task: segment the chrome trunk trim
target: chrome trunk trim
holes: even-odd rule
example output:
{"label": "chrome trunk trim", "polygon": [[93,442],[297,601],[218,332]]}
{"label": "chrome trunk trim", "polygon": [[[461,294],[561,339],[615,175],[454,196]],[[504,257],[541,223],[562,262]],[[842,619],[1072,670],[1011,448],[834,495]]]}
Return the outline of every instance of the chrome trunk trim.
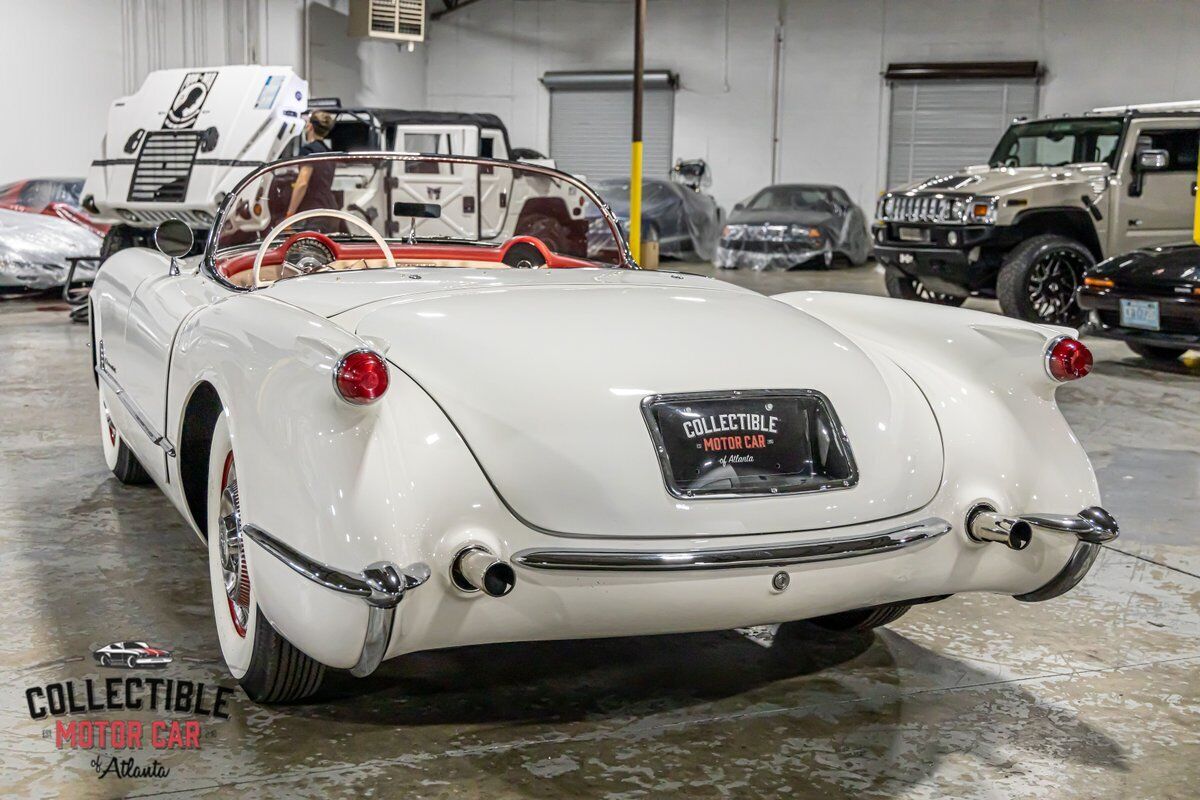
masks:
{"label": "chrome trunk trim", "polygon": [[837,560],[886,553],[926,544],[951,531],[951,524],[942,518],[928,518],[918,522],[878,532],[844,537],[777,544],[705,549],[652,551],[568,548],[533,548],[520,551],[511,558],[514,564],[531,569],[589,571],[600,570],[625,571],[664,571],[766,567]]}
{"label": "chrome trunk trim", "polygon": [[371,674],[381,662],[389,644],[394,623],[395,610],[409,591],[423,585],[430,577],[431,571],[426,563],[417,562],[402,568],[389,562],[375,562],[356,574],[326,565],[306,556],[255,525],[247,523],[242,526],[246,536],[294,571],[311,581],[329,590],[361,598],[368,606],[367,629],[358,662],[350,670],[359,678]]}

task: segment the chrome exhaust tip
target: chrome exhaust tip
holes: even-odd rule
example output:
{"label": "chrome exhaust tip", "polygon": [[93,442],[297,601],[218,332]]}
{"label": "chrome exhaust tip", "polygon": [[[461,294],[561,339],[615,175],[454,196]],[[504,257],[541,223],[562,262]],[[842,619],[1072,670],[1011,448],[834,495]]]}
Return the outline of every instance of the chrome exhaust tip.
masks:
{"label": "chrome exhaust tip", "polygon": [[1017,551],[1025,549],[1032,542],[1033,526],[1023,519],[1006,517],[997,513],[989,506],[982,505],[972,509],[967,518],[967,532],[970,539],[979,542],[997,542]]}
{"label": "chrome exhaust tip", "polygon": [[967,537],[976,542],[999,542],[1015,550],[1021,550],[1028,546],[1035,531],[1040,535],[1048,534],[1073,536],[1080,542],[1097,545],[1111,541],[1119,536],[1119,528],[1117,522],[1109,512],[1098,506],[1089,507],[1075,515],[1045,514],[1027,514],[1016,517],[1007,517],[999,514],[989,504],[979,504],[968,513],[966,523]]}
{"label": "chrome exhaust tip", "polygon": [[515,585],[516,577],[515,572],[511,565],[500,559],[482,546],[474,545],[460,550],[451,563],[451,580],[459,590],[470,593],[481,591],[490,597],[502,597],[510,593]]}

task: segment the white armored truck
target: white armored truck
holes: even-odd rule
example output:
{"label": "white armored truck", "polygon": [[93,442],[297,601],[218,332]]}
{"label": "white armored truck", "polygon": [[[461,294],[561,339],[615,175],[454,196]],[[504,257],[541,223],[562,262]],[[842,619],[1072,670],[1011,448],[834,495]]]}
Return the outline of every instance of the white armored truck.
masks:
{"label": "white armored truck", "polygon": [[[288,67],[233,66],[208,69],[175,69],[151,73],[136,94],[113,102],[101,157],[92,163],[81,202],[93,214],[112,225],[101,250],[102,258],[126,247],[148,245],[155,227],[167,219],[181,219],[205,239],[221,200],[246,175],[266,163],[298,154],[305,113],[321,109],[333,115],[336,123],[327,141],[332,152],[382,151],[509,159],[528,154],[510,147],[504,123],[494,115],[379,108],[348,108],[335,101],[309,101],[306,84]],[[419,235],[458,238],[498,235],[535,235],[560,252],[588,250],[583,198],[566,185],[531,186],[532,177],[516,183],[510,170],[456,168],[451,162],[441,162],[438,174],[395,176],[369,168],[340,171],[332,188],[340,208],[363,218],[389,237],[405,232],[411,225]],[[260,189],[260,202],[238,210],[227,223],[250,235],[280,221],[292,186],[285,171]],[[414,221],[393,216],[397,203],[438,203],[442,208],[439,218]],[[413,162],[408,169],[420,169],[424,162]]]}
{"label": "white armored truck", "polygon": [[239,65],[210,68],[160,70],[149,74],[137,93],[113,101],[99,158],[92,162],[81,196],[82,205],[99,220],[112,225],[102,246],[101,257],[127,247],[147,244],[155,226],[168,219],[180,219],[199,232],[211,227],[219,202],[246,175],[266,163],[276,160],[303,129],[303,115],[308,105],[308,86],[290,67]]}

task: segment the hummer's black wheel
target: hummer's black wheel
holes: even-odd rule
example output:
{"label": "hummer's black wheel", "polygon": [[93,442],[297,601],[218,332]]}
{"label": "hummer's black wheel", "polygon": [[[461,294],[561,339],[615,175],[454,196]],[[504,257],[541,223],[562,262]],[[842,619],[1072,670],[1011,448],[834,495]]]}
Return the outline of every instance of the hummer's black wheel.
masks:
{"label": "hummer's black wheel", "polygon": [[519,234],[531,236],[540,239],[552,253],[561,254],[569,254],[570,233],[567,227],[560,219],[539,213],[530,216],[520,227]]}
{"label": "hummer's black wheel", "polygon": [[885,268],[885,286],[890,297],[951,306],[962,306],[968,297],[952,295],[931,290],[917,279],[907,275],[898,269],[890,266]]}
{"label": "hummer's black wheel", "polygon": [[1051,234],[1032,237],[1016,247],[1005,257],[997,279],[997,295],[1002,311],[1007,315],[1030,321],[1074,327],[1081,325],[1087,317],[1076,301],[1076,291],[1082,283],[1084,272],[1096,264],[1092,254],[1084,245],[1070,238]]}

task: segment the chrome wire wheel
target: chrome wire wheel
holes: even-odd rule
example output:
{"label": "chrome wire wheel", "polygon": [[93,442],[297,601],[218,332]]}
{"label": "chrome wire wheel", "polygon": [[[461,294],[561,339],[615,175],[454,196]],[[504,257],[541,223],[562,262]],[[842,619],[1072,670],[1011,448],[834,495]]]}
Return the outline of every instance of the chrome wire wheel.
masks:
{"label": "chrome wire wheel", "polygon": [[1047,250],[1038,257],[1031,266],[1027,286],[1029,300],[1038,319],[1051,324],[1070,324],[1080,315],[1075,298],[1082,274],[1089,265],[1075,250],[1063,248]]}
{"label": "chrome wire wheel", "polygon": [[250,613],[250,582],[245,556],[241,514],[236,473],[232,451],[227,456],[223,473],[219,509],[218,527],[220,564],[230,614],[235,630],[239,636],[245,637]]}

